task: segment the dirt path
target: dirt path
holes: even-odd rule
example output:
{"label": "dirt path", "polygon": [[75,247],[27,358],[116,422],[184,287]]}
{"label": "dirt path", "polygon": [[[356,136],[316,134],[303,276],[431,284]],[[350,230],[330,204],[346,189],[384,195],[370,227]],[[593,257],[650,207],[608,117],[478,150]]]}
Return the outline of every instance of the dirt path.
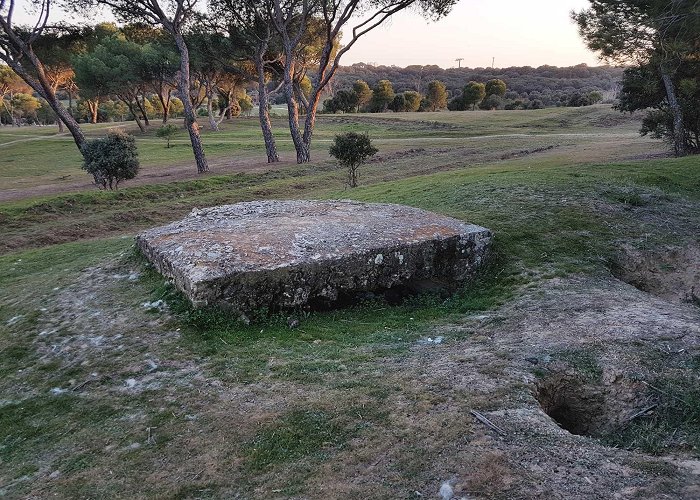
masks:
{"label": "dirt path", "polygon": [[[209,158],[210,171],[203,175],[196,172],[194,162],[185,161],[176,163],[165,167],[145,167],[136,178],[128,182],[128,186],[135,186],[150,185],[171,182],[206,178],[212,176],[244,172],[249,173],[270,171],[292,166],[297,163],[288,160],[273,164],[269,164],[257,158],[239,158],[232,160],[222,156],[222,158]],[[80,180],[66,181],[25,188],[0,190],[0,202],[21,200],[96,189],[94,184],[89,181],[89,176],[80,174]]]}
{"label": "dirt path", "polygon": [[[209,158],[210,172],[204,175],[197,174],[192,160],[180,161],[164,167],[144,167],[136,178],[128,182],[127,186],[139,186],[205,178],[214,175],[223,175],[242,172],[255,173],[271,171],[296,166],[292,153],[283,154],[283,161],[273,164],[267,163],[261,155],[239,156],[233,159],[225,156]],[[576,133],[553,133],[551,134],[501,134],[465,137],[424,137],[385,139],[374,141],[379,145],[390,145],[389,154],[400,156],[403,143],[413,152],[416,145],[423,145],[426,149],[422,154],[428,156],[432,153],[431,146],[441,142],[451,143],[456,142],[464,143],[481,142],[497,139],[530,139],[539,141],[549,139],[591,139],[600,138],[595,148],[609,150],[611,146],[616,147],[620,138],[637,139],[636,134]],[[0,202],[15,201],[95,189],[88,176],[82,175],[74,180],[64,180],[59,177],[57,181],[32,187],[0,190]],[[511,152],[504,150],[503,154],[495,155],[491,154],[485,155],[483,159],[487,161],[503,160]],[[315,139],[316,143],[330,143],[331,139]],[[574,148],[590,149],[588,144],[582,143]],[[322,158],[321,152],[316,152],[316,158]],[[479,161],[478,157],[470,157],[472,161]],[[228,143],[224,140],[216,143]],[[545,150],[539,154],[548,154]],[[460,159],[459,155],[455,155],[455,159]],[[520,150],[514,150],[516,155]],[[447,151],[441,150],[442,155]],[[280,139],[279,143],[286,142]]]}

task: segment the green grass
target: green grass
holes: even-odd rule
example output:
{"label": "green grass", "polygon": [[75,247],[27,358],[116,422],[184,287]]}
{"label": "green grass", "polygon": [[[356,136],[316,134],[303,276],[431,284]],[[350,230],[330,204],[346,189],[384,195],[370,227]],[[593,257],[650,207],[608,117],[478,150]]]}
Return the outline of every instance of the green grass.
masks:
{"label": "green grass", "polygon": [[278,419],[272,424],[260,430],[246,448],[246,467],[253,471],[262,470],[274,464],[286,461],[293,461],[302,457],[319,454],[322,450],[326,448],[339,446],[345,442],[350,434],[349,430],[334,422],[329,414],[322,410],[295,410]]}
{"label": "green grass", "polygon": [[[608,106],[594,106],[586,108],[560,108],[527,111],[411,113],[340,115],[319,115],[311,152],[315,158],[326,158],[329,144],[335,134],[351,131],[369,133],[379,147],[390,147],[395,143],[413,146],[420,144],[432,145],[441,139],[449,139],[447,144],[459,144],[460,140],[490,136],[521,134],[532,136],[540,134],[598,133],[609,131],[599,124],[612,118],[619,120],[620,114],[611,111]],[[56,129],[31,127],[14,128],[6,127],[0,130],[0,180],[8,188],[23,188],[44,184],[59,184],[84,179],[86,174],[80,170],[81,158],[70,135],[52,136]],[[143,171],[155,173],[174,163],[193,164],[193,159],[186,130],[180,130],[172,141],[173,147],[165,148],[165,140],[155,137],[160,121],[154,120],[150,129],[143,134],[131,123],[81,125],[88,137],[100,136],[113,127],[124,128],[135,135]],[[264,146],[260,138],[259,124],[255,118],[239,118],[222,124],[220,132],[213,132],[202,126],[202,136],[207,156],[212,160],[226,160],[234,163],[242,158],[264,158]],[[279,149],[283,156],[291,157],[293,150],[285,118],[275,118],[273,124]],[[615,133],[634,134],[638,125],[635,118],[626,120],[615,129]]]}
{"label": "green grass", "polygon": [[646,416],[639,417],[620,430],[607,435],[603,439],[607,444],[621,448],[639,450],[656,455],[665,454],[671,449],[696,455],[700,449],[700,389],[697,385],[697,377],[682,375],[674,378],[660,377],[649,384],[648,395],[649,399],[657,402],[658,406]]}
{"label": "green grass", "polygon": [[580,375],[589,382],[600,382],[603,372],[596,352],[590,349],[572,349],[559,352],[552,356],[556,359],[563,360],[570,366]]}

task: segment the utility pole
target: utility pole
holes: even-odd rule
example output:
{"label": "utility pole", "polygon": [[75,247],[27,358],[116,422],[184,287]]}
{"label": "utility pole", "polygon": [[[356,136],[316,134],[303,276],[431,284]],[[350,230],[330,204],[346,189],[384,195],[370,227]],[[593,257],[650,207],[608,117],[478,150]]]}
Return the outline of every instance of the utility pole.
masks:
{"label": "utility pole", "polygon": [[463,58],[457,58],[454,60],[458,62],[458,68],[461,68],[461,61],[465,59]]}
{"label": "utility pole", "polygon": [[495,62],[495,57],[493,57],[492,60],[492,69],[494,68]]}

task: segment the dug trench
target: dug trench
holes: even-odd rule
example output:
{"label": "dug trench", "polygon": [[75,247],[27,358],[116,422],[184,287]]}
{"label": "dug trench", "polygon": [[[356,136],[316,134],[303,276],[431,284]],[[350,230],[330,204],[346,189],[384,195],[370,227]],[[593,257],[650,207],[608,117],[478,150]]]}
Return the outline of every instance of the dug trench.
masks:
{"label": "dug trench", "polygon": [[668,246],[653,250],[641,250],[629,245],[623,245],[609,263],[610,272],[617,278],[636,287],[640,290],[673,302],[684,302],[700,306],[700,243],[696,242],[680,246]]}

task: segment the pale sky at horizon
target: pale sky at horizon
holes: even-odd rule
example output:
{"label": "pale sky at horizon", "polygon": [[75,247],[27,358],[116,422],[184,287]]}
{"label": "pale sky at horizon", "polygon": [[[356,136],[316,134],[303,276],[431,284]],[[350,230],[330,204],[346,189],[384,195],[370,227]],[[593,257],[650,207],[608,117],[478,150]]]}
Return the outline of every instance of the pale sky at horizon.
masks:
{"label": "pale sky at horizon", "polygon": [[[569,17],[570,11],[586,8],[588,0],[501,0],[493,3],[482,0],[460,0],[449,15],[436,22],[427,21],[415,12],[398,13],[389,21],[362,38],[342,57],[342,66],[360,62],[399,66],[435,64],[444,68],[457,67],[456,58],[463,58],[462,67],[489,67],[495,56],[495,67],[552,65],[557,66],[570,66],[583,63],[593,66],[600,64],[598,58],[585,47]],[[16,21],[30,21],[31,17],[21,15]],[[66,16],[52,16],[53,21]]]}
{"label": "pale sky at horizon", "polygon": [[501,0],[497,2],[486,2],[482,0],[460,0],[449,15],[436,22],[425,21],[418,13],[410,12],[398,13],[388,24],[379,27],[359,40],[342,59],[344,65],[360,62],[399,66],[436,64],[444,68],[457,67],[456,58],[463,58],[462,67],[489,67],[495,56],[495,67],[552,65],[557,66],[570,66],[583,63],[593,66],[601,64],[595,54],[585,47],[569,17],[570,10],[581,10],[589,5],[588,0]]}

